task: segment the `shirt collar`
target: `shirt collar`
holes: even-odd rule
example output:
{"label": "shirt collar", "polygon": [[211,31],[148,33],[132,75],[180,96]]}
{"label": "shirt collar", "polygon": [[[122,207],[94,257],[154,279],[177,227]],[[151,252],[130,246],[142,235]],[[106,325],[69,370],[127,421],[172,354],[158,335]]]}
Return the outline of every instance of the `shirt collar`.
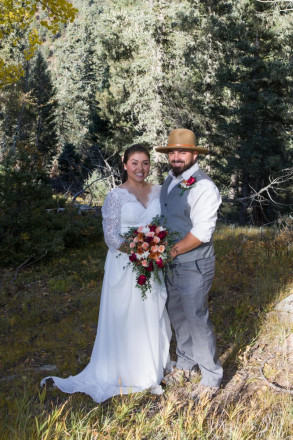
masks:
{"label": "shirt collar", "polygon": [[174,179],[179,181],[180,180],[188,180],[193,174],[199,170],[199,166],[197,162],[193,165],[193,166],[186,170],[180,175],[175,177],[172,170],[169,171],[169,175]]}

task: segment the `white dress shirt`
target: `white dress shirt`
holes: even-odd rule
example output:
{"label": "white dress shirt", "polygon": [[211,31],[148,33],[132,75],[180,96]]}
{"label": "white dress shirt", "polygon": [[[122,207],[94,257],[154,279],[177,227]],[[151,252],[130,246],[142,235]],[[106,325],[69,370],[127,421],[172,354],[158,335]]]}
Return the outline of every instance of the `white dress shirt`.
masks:
{"label": "white dress shirt", "polygon": [[[215,184],[211,180],[203,179],[196,182],[192,188],[185,190],[189,192],[187,198],[187,202],[190,206],[190,216],[192,223],[191,233],[202,242],[209,242],[216,227],[217,213],[219,207],[222,201],[218,190]],[[171,169],[169,174],[173,179],[168,188],[168,194],[172,188],[183,180],[188,180],[199,168],[198,163],[195,164],[176,178]]]}

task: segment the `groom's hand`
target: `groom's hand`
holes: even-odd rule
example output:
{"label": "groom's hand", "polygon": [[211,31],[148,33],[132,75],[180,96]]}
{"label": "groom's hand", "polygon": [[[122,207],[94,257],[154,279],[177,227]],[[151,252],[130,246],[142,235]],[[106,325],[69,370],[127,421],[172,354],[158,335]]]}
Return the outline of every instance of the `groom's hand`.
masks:
{"label": "groom's hand", "polygon": [[178,255],[178,251],[177,244],[173,246],[170,252],[170,254],[173,259]]}
{"label": "groom's hand", "polygon": [[191,233],[188,233],[184,238],[175,244],[171,250],[170,254],[173,259],[178,255],[185,253],[200,246],[203,242],[201,241]]}
{"label": "groom's hand", "polygon": [[125,241],[126,242],[123,242],[119,248],[119,251],[123,253],[129,253],[129,242]]}

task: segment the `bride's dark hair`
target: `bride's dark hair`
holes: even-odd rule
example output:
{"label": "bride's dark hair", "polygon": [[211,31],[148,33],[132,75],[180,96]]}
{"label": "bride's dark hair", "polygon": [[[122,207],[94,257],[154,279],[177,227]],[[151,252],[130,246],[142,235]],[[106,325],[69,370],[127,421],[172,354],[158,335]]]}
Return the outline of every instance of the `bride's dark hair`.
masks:
{"label": "bride's dark hair", "polygon": [[[150,161],[150,154],[149,149],[147,145],[138,143],[139,144],[134,144],[126,149],[124,153],[123,162],[125,164],[127,163],[131,155],[138,152],[146,154],[146,155]],[[125,170],[123,170],[122,181],[122,183],[126,182],[127,178],[127,171]]]}

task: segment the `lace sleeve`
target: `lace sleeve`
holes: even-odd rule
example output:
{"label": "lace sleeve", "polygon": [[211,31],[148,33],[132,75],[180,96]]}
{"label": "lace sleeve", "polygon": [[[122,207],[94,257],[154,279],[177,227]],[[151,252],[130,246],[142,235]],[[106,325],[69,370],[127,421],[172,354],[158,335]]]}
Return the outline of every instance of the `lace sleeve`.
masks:
{"label": "lace sleeve", "polygon": [[120,228],[121,210],[121,199],[115,190],[111,190],[113,191],[109,192],[102,207],[103,226],[104,236],[105,241],[108,247],[112,252],[118,249],[124,241],[120,234],[121,226]]}

